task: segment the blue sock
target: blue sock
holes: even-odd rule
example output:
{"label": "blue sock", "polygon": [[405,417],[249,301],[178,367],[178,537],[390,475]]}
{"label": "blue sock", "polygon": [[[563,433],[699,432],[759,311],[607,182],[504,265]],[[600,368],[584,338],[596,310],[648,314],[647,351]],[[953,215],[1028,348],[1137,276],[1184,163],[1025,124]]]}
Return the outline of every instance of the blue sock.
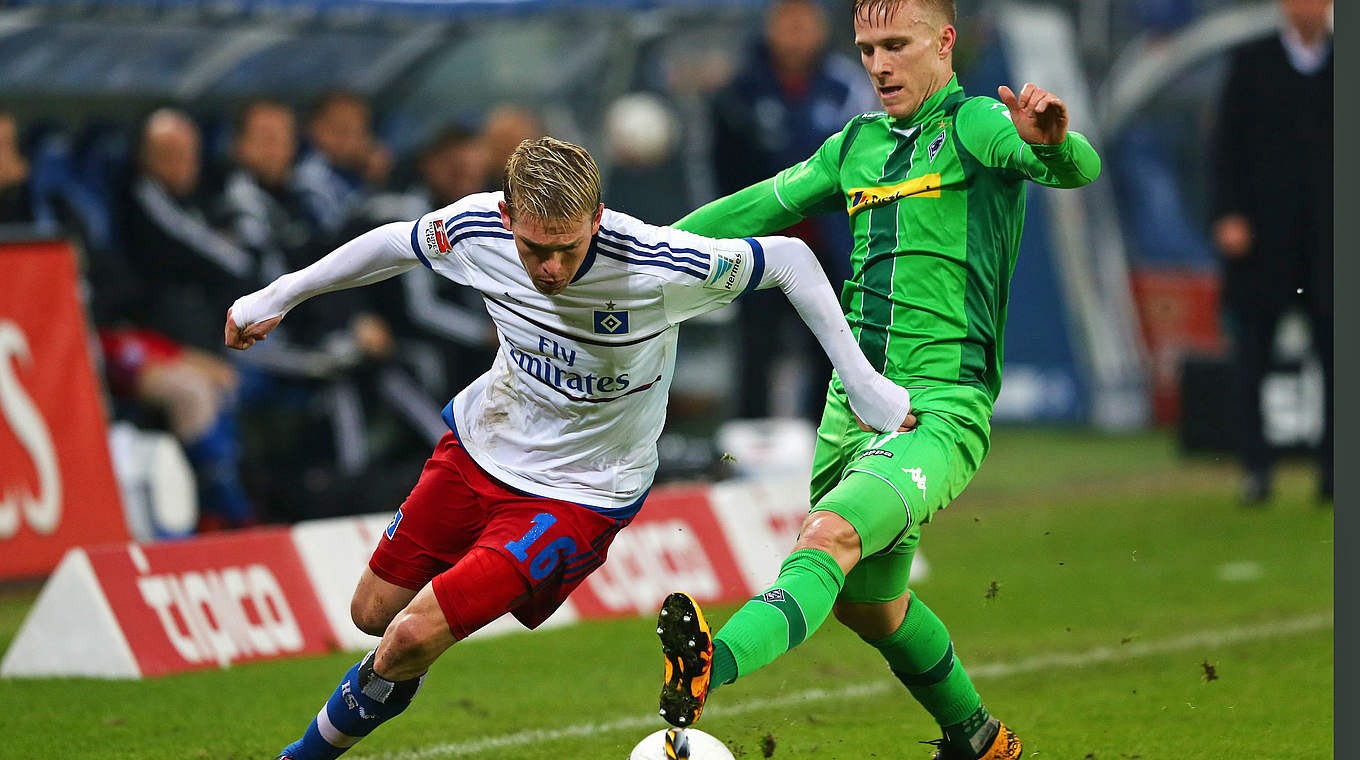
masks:
{"label": "blue sock", "polygon": [[281,754],[293,760],[334,760],[381,724],[401,713],[411,702],[424,680],[424,675],[406,681],[394,682],[382,678],[373,671],[374,652],[370,652],[348,671],[330,698],[310,724],[302,738],[286,747]]}
{"label": "blue sock", "polygon": [[200,501],[204,510],[217,514],[231,526],[240,526],[254,519],[254,509],[241,484],[239,474],[240,454],[232,410],[224,409],[211,428],[194,441],[185,443],[185,453],[193,466],[199,485]]}

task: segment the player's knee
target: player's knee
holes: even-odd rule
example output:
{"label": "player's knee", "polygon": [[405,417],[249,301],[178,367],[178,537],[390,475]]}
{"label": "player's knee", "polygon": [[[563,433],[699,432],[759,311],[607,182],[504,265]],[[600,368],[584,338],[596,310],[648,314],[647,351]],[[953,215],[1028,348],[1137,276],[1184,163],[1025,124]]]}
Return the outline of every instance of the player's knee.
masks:
{"label": "player's knee", "polygon": [[447,626],[442,618],[435,620],[430,616],[407,610],[397,615],[382,634],[383,640],[378,648],[374,665],[376,671],[382,674],[405,670],[412,662],[426,662],[437,656],[439,651],[440,626]]}
{"label": "player's knee", "polygon": [[832,555],[844,566],[847,561],[852,565],[859,560],[861,543],[860,538],[854,527],[845,519],[831,512],[819,511],[811,514],[804,523],[796,547],[800,549],[817,549]]}
{"label": "player's knee", "polygon": [[837,620],[863,638],[871,641],[889,637],[901,627],[909,601],[909,596],[904,594],[900,599],[889,602],[881,603],[849,602],[837,601],[833,606],[833,613]]}

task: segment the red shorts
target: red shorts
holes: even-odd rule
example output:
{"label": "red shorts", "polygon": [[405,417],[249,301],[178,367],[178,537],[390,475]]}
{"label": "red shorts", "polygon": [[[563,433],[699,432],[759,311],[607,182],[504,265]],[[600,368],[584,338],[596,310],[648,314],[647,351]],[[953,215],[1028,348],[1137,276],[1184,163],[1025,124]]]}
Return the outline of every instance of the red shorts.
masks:
{"label": "red shorts", "polygon": [[[426,463],[419,480],[383,534],[368,566],[382,580],[417,591],[434,579],[434,590],[453,631],[460,637],[510,611],[527,627],[535,628],[549,617],[589,573],[604,563],[609,545],[628,520],[612,518],[575,503],[522,493],[495,480],[477,466],[451,431],[445,434]],[[459,586],[457,596],[464,598],[503,599],[486,619],[454,621],[454,594],[441,586],[439,575]],[[471,575],[454,567],[478,546],[493,551],[509,562],[489,563],[478,561]]]}
{"label": "red shorts", "polygon": [[135,397],[138,377],[147,364],[176,358],[182,354],[183,349],[164,335],[151,330],[135,328],[100,329],[99,337],[104,358],[105,368],[111,390],[120,397]]}

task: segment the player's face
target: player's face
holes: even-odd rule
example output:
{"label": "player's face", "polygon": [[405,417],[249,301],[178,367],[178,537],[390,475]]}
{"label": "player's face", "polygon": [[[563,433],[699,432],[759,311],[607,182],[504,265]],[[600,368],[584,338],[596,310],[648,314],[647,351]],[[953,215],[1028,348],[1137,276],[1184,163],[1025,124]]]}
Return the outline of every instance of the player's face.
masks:
{"label": "player's face", "polygon": [[927,98],[946,84],[952,75],[952,50],[955,39],[954,27],[945,23],[934,13],[909,0],[905,0],[886,11],[857,14],[854,20],[855,43],[860,51],[862,62],[876,89],[884,110],[894,118],[910,117]]}
{"label": "player's face", "polygon": [[506,203],[500,202],[500,208],[503,226],[512,232],[519,257],[535,288],[546,295],[556,295],[562,292],[572,280],[585,259],[594,235],[598,232],[604,205],[598,206],[593,216],[569,221],[541,220],[523,213],[512,221]]}

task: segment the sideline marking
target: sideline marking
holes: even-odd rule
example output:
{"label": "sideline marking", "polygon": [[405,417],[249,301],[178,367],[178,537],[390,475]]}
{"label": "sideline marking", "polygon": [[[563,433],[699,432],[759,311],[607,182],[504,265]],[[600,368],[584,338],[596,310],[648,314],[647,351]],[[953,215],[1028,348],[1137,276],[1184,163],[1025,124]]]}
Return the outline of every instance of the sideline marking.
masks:
{"label": "sideline marking", "polygon": [[[1053,669],[1085,666],[1177,652],[1203,647],[1217,647],[1324,630],[1334,626],[1331,611],[1311,615],[1235,629],[1199,632],[1164,640],[1111,647],[1098,647],[1081,652],[1035,656],[1011,663],[991,663],[968,668],[972,678],[990,679]],[[415,751],[378,755],[362,755],[354,760],[420,760],[474,756],[493,749],[546,743],[566,738],[578,738],[619,731],[658,727],[662,721],[657,715],[618,718],[609,722],[581,724],[558,729],[538,729],[459,742],[439,744]],[[870,697],[901,689],[896,681],[881,680],[837,689],[812,689],[778,697],[710,707],[705,714],[729,716],[813,702]]]}

